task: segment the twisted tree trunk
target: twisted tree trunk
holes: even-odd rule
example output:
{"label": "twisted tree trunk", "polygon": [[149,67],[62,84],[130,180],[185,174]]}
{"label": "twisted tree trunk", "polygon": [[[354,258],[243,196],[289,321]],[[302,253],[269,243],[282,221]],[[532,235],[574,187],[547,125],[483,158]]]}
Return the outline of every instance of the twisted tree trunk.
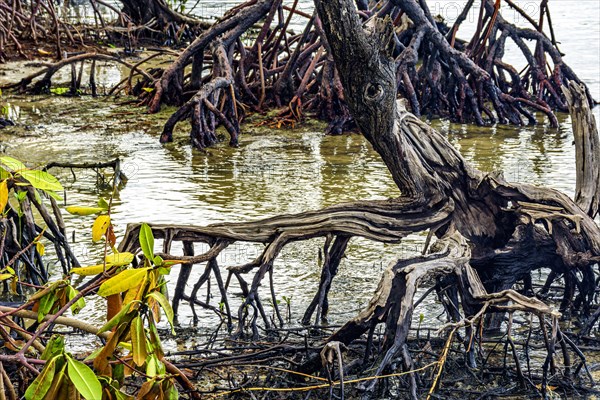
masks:
{"label": "twisted tree trunk", "polygon": [[[397,242],[411,232],[430,230],[439,238],[426,256],[393,262],[385,272],[368,307],[332,335],[329,340],[349,344],[369,331],[369,344],[376,325],[385,324],[383,348],[375,375],[380,375],[399,354],[406,370],[413,370],[413,361],[406,342],[412,318],[416,290],[421,281],[435,279],[439,289],[438,294],[447,308],[452,331],[465,326],[469,365],[475,366],[476,356],[471,343],[480,332],[471,328],[485,313],[521,310],[540,316],[540,329],[546,330],[545,316],[551,319],[552,333],[546,336],[547,361],[543,367],[542,394],[546,391],[548,371],[553,371],[554,342],[562,335],[556,322],[560,314],[537,299],[529,298],[512,290],[516,281],[531,281],[531,271],[546,267],[552,271],[550,280],[564,273],[565,289],[560,311],[580,310],[587,314],[596,288],[592,269],[600,260],[600,230],[592,218],[597,208],[597,160],[593,154],[598,142],[597,131],[585,130],[586,139],[578,139],[589,156],[578,183],[580,205],[556,190],[519,183],[508,183],[499,172],[487,174],[472,167],[444,137],[405,109],[397,97],[396,69],[392,56],[395,44],[391,19],[373,19],[364,27],[351,0],[316,0],[317,11],[344,90],[344,97],[357,124],[366,138],[381,156],[402,194],[400,198],[382,202],[350,203],[304,214],[283,216],[250,223],[221,224],[204,227],[154,226],[155,236],[166,238],[166,253],[172,240],[201,241],[211,244],[211,249],[203,255],[178,257],[188,263],[215,262],[219,252],[235,241],[261,242],[266,245],[262,254],[250,264],[229,267],[230,274],[239,280],[245,299],[238,311],[237,335],[243,335],[251,311],[252,335],[258,336],[257,319],[261,315],[266,327],[271,326],[259,300],[258,289],[266,276],[272,277],[274,260],[286,243],[321,236],[326,237],[324,249],[326,256],[320,287],[304,318],[307,323],[317,309],[326,314],[328,292],[349,237],[360,236],[383,242]],[[569,103],[587,105],[585,89],[572,82],[568,92]],[[130,250],[138,246],[136,239],[139,226],[130,226],[121,250]],[[308,371],[320,368],[319,358],[303,366]],[[413,375],[411,387],[413,397],[418,398],[417,382]],[[241,276],[255,270],[250,286]],[[368,344],[365,359],[369,357],[370,348]],[[178,258],[163,253],[163,258]],[[205,271],[214,270],[215,263]]]}

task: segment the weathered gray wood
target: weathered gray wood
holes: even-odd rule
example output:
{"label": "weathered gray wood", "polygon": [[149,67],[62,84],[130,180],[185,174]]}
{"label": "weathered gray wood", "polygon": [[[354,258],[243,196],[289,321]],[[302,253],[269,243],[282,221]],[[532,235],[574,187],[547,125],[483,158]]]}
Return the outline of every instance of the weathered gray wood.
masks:
{"label": "weathered gray wood", "polygon": [[563,92],[567,100],[572,120],[576,154],[576,185],[575,202],[593,219],[598,213],[600,206],[600,142],[595,118],[587,100],[585,87],[572,82],[568,88],[563,87]]}

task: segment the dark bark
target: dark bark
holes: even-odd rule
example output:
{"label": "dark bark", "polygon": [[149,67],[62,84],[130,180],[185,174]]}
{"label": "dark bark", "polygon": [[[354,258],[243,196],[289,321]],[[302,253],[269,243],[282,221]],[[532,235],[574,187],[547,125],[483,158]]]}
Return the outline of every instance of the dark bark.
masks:
{"label": "dark bark", "polygon": [[[239,125],[246,111],[262,112],[273,107],[282,108],[278,115],[265,122],[275,126],[296,125],[308,112],[330,123],[325,133],[336,134],[356,126],[349,111],[332,54],[320,20],[299,10],[297,0],[289,7],[283,6],[281,0],[252,0],[234,7],[210,27],[171,11],[163,0],[123,0],[122,24],[128,24],[127,46],[132,47],[139,33],[131,34],[128,29],[146,29],[180,42],[195,37],[168,68],[147,74],[137,71],[143,78],[134,86],[131,77],[121,84],[138,96],[156,113],[164,103],[183,107],[173,114],[163,129],[162,141],[169,141],[175,124],[186,119],[191,122],[191,143],[200,150],[216,142],[215,129],[221,125],[230,134],[230,146],[238,145]],[[554,127],[558,124],[554,110],[567,111],[567,102],[560,88],[570,82],[581,83],[578,77],[565,63],[557,46],[547,7],[538,22],[529,19],[533,29],[520,28],[507,22],[501,15],[498,2],[485,0],[479,10],[478,29],[468,42],[455,37],[458,29],[474,5],[472,1],[467,2],[459,18],[451,29],[433,18],[425,0],[386,0],[382,2],[358,1],[360,20],[368,26],[375,26],[377,19],[388,18],[390,34],[385,39],[391,57],[390,66],[396,75],[393,92],[407,99],[413,114],[479,124],[506,123],[518,125],[538,123],[532,112],[539,111],[545,114]],[[507,41],[514,41],[529,64],[523,74],[503,61]],[[292,17],[307,18],[307,25],[302,33],[295,34],[288,30]],[[217,39],[221,39],[226,57],[215,63],[215,47],[211,44]],[[50,68],[45,78],[38,83],[37,89],[47,90],[55,70]],[[251,43],[239,39],[258,23],[257,35]],[[74,91],[79,91],[78,80],[73,79]],[[218,82],[226,75],[230,75],[226,83]],[[544,32],[544,27],[550,29],[550,39]],[[529,48],[529,42],[535,43],[535,51]],[[509,5],[524,14],[514,3]],[[184,72],[192,64],[191,74]],[[590,104],[593,99],[585,89]],[[148,87],[156,89],[149,94]]]}
{"label": "dark bark", "polygon": [[[386,270],[370,303],[362,312],[335,332],[328,341],[349,344],[382,323],[386,327],[376,375],[382,374],[396,356],[401,356],[404,369],[411,370],[414,363],[406,344],[414,308],[414,296],[420,283],[432,278],[451,286],[447,305],[460,303],[460,309],[450,312],[452,332],[463,326],[469,335],[480,335],[470,326],[490,311],[522,310],[538,315],[543,330],[548,317],[554,326],[545,343],[550,361],[555,350],[554,343],[561,334],[556,322],[560,314],[538,300],[526,297],[511,289],[518,280],[529,280],[531,272],[541,268],[550,268],[553,273],[569,275],[561,306],[566,310],[589,305],[596,287],[576,277],[579,270],[588,280],[592,266],[600,260],[600,230],[589,214],[565,195],[555,190],[526,184],[509,183],[499,174],[486,174],[472,167],[442,135],[405,110],[396,97],[396,67],[392,57],[396,48],[391,18],[372,20],[366,30],[350,0],[316,1],[317,10],[344,90],[344,99],[363,134],[381,156],[402,194],[398,199],[381,202],[352,203],[297,215],[276,217],[256,222],[193,227],[153,226],[157,238],[174,229],[173,239],[211,243],[211,249],[203,255],[180,258],[190,263],[209,262],[226,246],[236,241],[252,241],[266,244],[264,252],[249,264],[229,267],[230,275],[238,278],[246,300],[239,309],[236,336],[244,335],[247,320],[252,336],[258,336],[257,320],[262,317],[266,329],[271,326],[257,291],[267,274],[272,277],[274,260],[288,242],[326,236],[323,271],[318,291],[304,318],[307,322],[318,305],[325,311],[325,299],[348,239],[354,235],[384,242],[399,242],[407,233],[430,229],[438,238],[427,255],[392,263]],[[120,250],[136,249],[137,226],[130,226]],[[586,189],[597,192],[597,180],[587,179],[582,182]],[[304,366],[304,371],[312,371],[321,365],[316,358]],[[417,378],[410,376],[412,398],[417,396]],[[584,92],[572,89],[572,96],[584,102]],[[241,276],[254,271],[249,287]],[[471,348],[468,362],[473,366],[477,361]],[[597,171],[593,164],[585,171]],[[177,256],[162,255],[170,260]],[[374,388],[376,380],[366,389]]]}

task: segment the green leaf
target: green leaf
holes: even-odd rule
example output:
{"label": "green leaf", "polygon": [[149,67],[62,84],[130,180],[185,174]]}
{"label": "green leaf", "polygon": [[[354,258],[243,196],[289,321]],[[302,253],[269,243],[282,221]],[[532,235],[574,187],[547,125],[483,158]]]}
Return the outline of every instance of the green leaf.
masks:
{"label": "green leaf", "polygon": [[167,385],[166,394],[164,398],[167,400],[175,400],[179,399],[179,395],[178,391],[175,386],[171,381],[169,381],[165,384]]}
{"label": "green leaf", "polygon": [[119,324],[121,320],[129,311],[133,302],[127,304],[125,304],[119,312],[104,325],[98,330],[97,335],[101,334],[103,332],[111,330],[111,329]]}
{"label": "green leaf", "polygon": [[168,299],[161,293],[157,291],[152,291],[154,292],[149,293],[147,297],[149,297],[157,301],[163,309],[172,329],[172,334],[175,335],[173,324],[174,318],[174,313],[170,303]]}
{"label": "green leaf", "polygon": [[5,169],[5,167],[1,167],[0,165],[0,179],[3,180],[12,178],[12,174]]}
{"label": "green leaf", "polygon": [[13,192],[14,195],[16,199],[20,202],[21,202],[26,198],[27,194],[27,192],[25,191],[21,191],[17,192]]}
{"label": "green leaf", "polygon": [[49,360],[53,358],[58,355],[62,354],[64,351],[64,337],[59,334],[54,334],[50,339],[47,344],[40,358],[43,360]]}
{"label": "green leaf", "polygon": [[50,190],[46,190],[45,193],[57,201],[63,201],[63,198],[59,195],[53,191]]}
{"label": "green leaf", "polygon": [[67,371],[70,379],[80,394],[87,400],[102,400],[102,386],[95,374],[90,368],[81,362],[76,360],[68,355],[67,360],[68,369]]}
{"label": "green leaf", "polygon": [[101,197],[98,201],[98,207],[103,208],[101,209],[108,210],[109,208],[109,204],[105,199]]}
{"label": "green leaf", "polygon": [[154,239],[152,231],[150,227],[146,223],[142,223],[139,235],[139,239],[142,250],[145,257],[149,260],[154,260]]}
{"label": "green leaf", "polygon": [[52,358],[44,367],[41,372],[31,384],[30,384],[25,393],[25,400],[35,400],[42,399],[49,390],[54,378],[56,362],[59,357],[63,355],[59,355]]}
{"label": "green leaf", "polygon": [[0,164],[6,166],[9,170],[13,171],[17,171],[26,170],[27,168],[24,164],[17,160],[11,157],[5,156],[1,157],[0,158]]}
{"label": "green leaf", "polygon": [[132,350],[132,354],[134,363],[138,366],[142,366],[145,362],[148,355],[146,347],[146,337],[144,328],[141,317],[138,315],[133,319],[130,332],[131,336]]}
{"label": "green leaf", "polygon": [[42,199],[40,195],[38,190],[34,190],[33,192],[34,192],[35,199],[38,204],[41,204],[42,203]]}
{"label": "green leaf", "polygon": [[147,365],[146,370],[146,374],[150,377],[154,377],[166,374],[166,369],[164,363],[160,361],[160,360],[156,354],[149,354],[146,361]]}
{"label": "green leaf", "polygon": [[138,286],[148,272],[148,268],[141,268],[137,269],[131,269],[125,270],[104,282],[100,287],[98,291],[98,295],[105,297],[115,294],[124,292],[134,287]]}
{"label": "green leaf", "polygon": [[145,372],[147,376],[152,377],[159,375],[159,366],[160,362],[156,356],[157,355],[151,354],[150,354],[146,360],[147,364]]}
{"label": "green leaf", "polygon": [[69,92],[70,90],[70,88],[64,87],[60,87],[56,88],[52,88],[51,87],[50,92],[57,95],[63,95]]}
{"label": "green leaf", "polygon": [[93,360],[102,352],[103,348],[104,347],[100,347],[96,349],[85,358],[84,361],[91,361]]}
{"label": "green leaf", "polygon": [[58,359],[56,363],[55,372],[51,385],[48,391],[44,397],[44,399],[57,399],[58,395],[63,387],[63,383],[67,384],[70,382],[66,382],[66,370],[67,366],[66,361],[64,355],[61,355]]}
{"label": "green leaf", "polygon": [[[79,313],[79,311],[85,307],[85,299],[81,296],[70,308],[72,312],[74,315]],[[71,286],[67,286],[69,301],[78,295],[79,293],[76,289]]]}
{"label": "green leaf", "polygon": [[164,358],[164,353],[161,342],[156,325],[151,317],[148,322],[149,342],[153,350],[152,351],[153,355],[154,355],[160,359]]}
{"label": "green leaf", "polygon": [[18,172],[21,176],[31,183],[31,185],[37,189],[43,190],[58,191],[62,191],[64,190],[62,186],[56,178],[52,175],[44,171],[38,170],[25,170]]}
{"label": "green leaf", "polygon": [[71,206],[67,206],[69,207],[66,207],[66,211],[74,215],[84,216],[101,213],[102,212],[106,210],[104,208],[96,207]]}
{"label": "green leaf", "polygon": [[55,292],[51,291],[43,296],[40,300],[38,310],[38,323],[42,321],[46,315],[50,312],[55,303],[57,299]]}

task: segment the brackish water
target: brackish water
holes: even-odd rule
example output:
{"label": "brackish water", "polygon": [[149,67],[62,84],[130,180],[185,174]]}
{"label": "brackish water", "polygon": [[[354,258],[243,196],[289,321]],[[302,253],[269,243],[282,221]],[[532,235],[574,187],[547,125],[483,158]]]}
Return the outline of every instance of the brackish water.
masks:
{"label": "brackish water", "polygon": [[[320,208],[342,202],[363,199],[383,199],[399,194],[378,155],[361,135],[323,136],[323,125],[311,123],[294,130],[269,130],[249,124],[244,127],[239,148],[233,149],[221,144],[205,153],[190,150],[185,125],[176,134],[174,144],[160,145],[157,140],[163,123],[173,109],[168,109],[157,115],[147,115],[143,109],[118,104],[125,99],[66,98],[57,96],[9,97],[5,95],[0,101],[8,102],[10,115],[20,127],[0,130],[0,148],[4,154],[19,158],[31,166],[42,166],[49,162],[92,162],[121,158],[129,181],[114,200],[112,214],[118,235],[123,233],[128,222],[140,222],[202,225],[226,221],[242,221]],[[433,121],[433,125],[444,133],[466,158],[483,171],[503,171],[508,180],[551,186],[572,194],[575,184],[573,140],[569,116],[559,115],[560,127],[553,130],[542,115],[536,127],[499,126],[484,128]],[[341,322],[354,315],[368,301],[384,267],[398,257],[406,257],[420,253],[424,237],[415,234],[399,245],[382,245],[357,238],[352,240],[331,291],[331,322]],[[598,23],[600,3],[596,1],[564,1],[550,2],[556,31],[567,61],[589,86],[595,98],[600,98],[600,29]],[[317,287],[320,272],[317,255],[323,240],[315,240],[287,245],[275,264],[275,286],[279,297],[291,297],[292,320],[297,322]],[[66,204],[71,205],[94,205],[99,196],[110,196],[109,190],[95,187],[96,177],[89,172],[78,172],[75,181],[69,171],[53,170],[67,189]],[[74,246],[83,263],[97,264],[104,246],[91,244],[90,232],[93,218],[65,215],[69,235],[74,232]],[[224,251],[218,261],[222,268],[247,262],[257,256],[260,248],[240,242]],[[119,67],[106,65],[96,79],[106,85],[118,82],[124,72]],[[24,63],[1,66],[0,82],[16,78],[25,73]],[[91,303],[83,314],[90,323],[103,323],[102,302]],[[425,313],[427,323],[435,324],[439,310],[433,300],[420,306],[416,314]],[[200,311],[200,328],[213,327],[217,319],[211,311]],[[184,326],[191,322],[191,310],[184,304],[180,309],[179,319]],[[451,20],[450,1],[435,3]],[[197,265],[188,284],[190,288],[204,269]],[[238,287],[230,288],[234,306],[240,302]],[[174,267],[169,288],[173,289],[179,267]]]}

